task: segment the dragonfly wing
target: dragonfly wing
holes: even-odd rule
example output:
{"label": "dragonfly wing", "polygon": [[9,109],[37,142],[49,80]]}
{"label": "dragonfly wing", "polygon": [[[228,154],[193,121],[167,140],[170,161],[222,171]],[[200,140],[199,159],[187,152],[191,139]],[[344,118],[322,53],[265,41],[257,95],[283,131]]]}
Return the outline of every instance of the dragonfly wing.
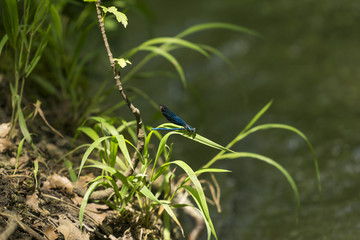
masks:
{"label": "dragonfly wing", "polygon": [[162,113],[166,118],[169,122],[185,127],[187,124],[186,122],[179,117],[169,109],[166,106],[162,105],[161,104],[160,109]]}

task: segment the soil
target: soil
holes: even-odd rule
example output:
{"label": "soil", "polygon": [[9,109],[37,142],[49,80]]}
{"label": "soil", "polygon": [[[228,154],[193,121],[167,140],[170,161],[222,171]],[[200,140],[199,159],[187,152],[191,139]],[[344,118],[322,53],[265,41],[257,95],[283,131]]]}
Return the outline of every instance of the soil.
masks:
{"label": "soil", "polygon": [[[54,133],[44,133],[35,145],[41,156],[34,151],[32,147],[25,142],[17,163],[17,150],[21,139],[17,133],[11,140],[6,132],[11,125],[0,123],[0,239],[112,239],[162,239],[161,221],[154,218],[151,225],[146,225],[142,212],[129,206],[121,214],[111,209],[105,204],[100,201],[88,203],[81,231],[79,227],[79,212],[82,198],[72,191],[77,184],[83,185],[94,177],[96,173],[89,171],[85,172],[77,183],[71,183],[68,171],[63,160],[58,160],[71,150],[72,138],[68,137],[61,138]],[[81,158],[81,154],[67,159],[75,166]],[[38,171],[34,168],[38,162]]]}

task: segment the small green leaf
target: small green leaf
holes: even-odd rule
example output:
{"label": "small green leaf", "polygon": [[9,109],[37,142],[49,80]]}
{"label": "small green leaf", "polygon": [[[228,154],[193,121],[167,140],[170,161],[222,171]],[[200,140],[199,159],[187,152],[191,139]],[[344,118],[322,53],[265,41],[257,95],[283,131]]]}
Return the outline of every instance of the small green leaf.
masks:
{"label": "small green leaf", "polygon": [[8,39],[8,35],[6,34],[5,34],[2,39],[0,43],[0,55],[1,57],[2,50]]}
{"label": "small green leaf", "polygon": [[19,158],[22,151],[24,140],[25,142],[25,137],[23,137],[19,144],[17,151],[16,161],[14,173],[15,175],[17,170]]}
{"label": "small green leaf", "polygon": [[28,143],[30,144],[35,148],[32,141],[31,135],[27,127],[23,113],[21,107],[20,103],[20,99],[18,95],[16,96],[17,100],[16,100],[18,104],[17,105],[17,111],[19,124],[21,132]]}
{"label": "small green leaf", "polygon": [[123,67],[127,66],[127,64],[132,64],[129,60],[122,58],[114,58],[114,62],[118,64],[121,68],[125,68]]}
{"label": "small green leaf", "polygon": [[108,8],[102,6],[102,8],[105,13],[109,12],[115,15],[116,18],[118,22],[123,24],[124,28],[126,28],[128,24],[128,20],[127,16],[123,13],[117,10],[118,9],[114,6],[112,6]]}

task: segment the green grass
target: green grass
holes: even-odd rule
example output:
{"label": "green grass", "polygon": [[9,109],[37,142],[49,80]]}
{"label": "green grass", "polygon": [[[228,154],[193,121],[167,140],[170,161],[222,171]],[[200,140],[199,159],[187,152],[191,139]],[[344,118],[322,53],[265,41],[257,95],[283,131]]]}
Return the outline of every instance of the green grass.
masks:
{"label": "green grass", "polygon": [[[125,206],[132,203],[141,206],[142,212],[146,214],[151,214],[162,207],[170,218],[163,218],[170,219],[176,223],[183,233],[182,227],[173,210],[180,207],[174,199],[177,194],[184,190],[188,192],[194,201],[196,208],[201,214],[206,224],[208,235],[217,238],[214,225],[211,219],[209,209],[203,187],[200,182],[199,177],[205,173],[224,173],[230,171],[211,167],[218,161],[246,158],[250,158],[262,161],[277,169],[285,178],[293,191],[296,202],[296,216],[298,216],[300,205],[300,200],[298,188],[294,180],[288,171],[274,160],[266,156],[248,152],[236,152],[229,149],[236,143],[253,133],[268,129],[284,129],[296,133],[308,143],[310,151],[314,153],[312,147],[305,135],[298,130],[290,126],[282,124],[265,124],[253,126],[270,106],[271,102],[262,108],[259,112],[241,132],[225,147],[203,136],[182,130],[171,131],[162,136],[156,131],[150,131],[146,137],[143,155],[138,152],[140,160],[139,173],[135,175],[126,177],[124,173],[131,165],[131,158],[129,152],[135,152],[134,139],[127,140],[128,132],[134,130],[126,122],[122,122],[120,126],[111,125],[105,118],[96,117],[91,120],[96,122],[93,127],[82,127],[78,130],[84,133],[93,141],[83,156],[79,170],[78,177],[85,166],[102,170],[102,174],[92,181],[82,203],[80,214],[80,220],[82,221],[85,207],[93,191],[100,185],[106,188],[111,188],[115,191],[112,199],[104,200],[108,205],[121,213]],[[188,139],[196,144],[200,144],[219,150],[218,154],[211,159],[201,168],[197,170],[192,169],[184,160],[172,160],[172,153],[173,145],[168,144],[171,135],[179,135]],[[177,168],[182,170],[187,176],[174,188],[170,179],[176,179],[178,173],[172,171]],[[314,162],[320,190],[320,176],[316,157],[313,155]],[[171,128],[177,125],[169,123],[158,126]],[[157,150],[152,148],[154,140],[158,141]],[[97,160],[90,158],[93,152],[98,156]],[[157,181],[161,181],[161,187],[156,185]],[[121,186],[115,183],[121,181]],[[164,226],[170,226],[166,222]],[[145,216],[146,220],[150,218]]]}

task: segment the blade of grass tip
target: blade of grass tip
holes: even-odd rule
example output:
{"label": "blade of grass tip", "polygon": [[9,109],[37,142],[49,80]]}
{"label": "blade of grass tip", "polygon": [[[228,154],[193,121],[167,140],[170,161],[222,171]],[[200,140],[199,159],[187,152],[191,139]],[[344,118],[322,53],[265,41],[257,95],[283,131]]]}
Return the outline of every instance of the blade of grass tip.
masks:
{"label": "blade of grass tip", "polygon": [[89,147],[84,154],[80,165],[78,174],[78,178],[80,177],[81,171],[89,156],[94,149],[103,141],[107,139],[111,138],[111,136],[104,136],[94,141]]}
{"label": "blade of grass tip", "polygon": [[271,165],[280,171],[285,177],[289,183],[294,193],[296,201],[297,208],[296,209],[296,220],[298,221],[299,212],[300,206],[300,199],[298,189],[296,183],[286,169],[276,162],[270,158],[267,157],[259,154],[246,152],[238,152],[234,153],[229,153],[222,155],[219,159],[226,159],[247,158],[251,158],[256,159],[262,161]]}
{"label": "blade of grass tip", "polygon": [[99,136],[96,131],[92,128],[84,126],[77,128],[77,131],[82,132],[89,137],[94,141],[99,138]]}
{"label": "blade of grass tip", "polygon": [[8,39],[8,35],[6,34],[5,34],[2,39],[0,43],[0,55],[1,57],[2,50]]}
{"label": "blade of grass tip", "polygon": [[184,87],[187,87],[187,84],[183,70],[181,66],[178,62],[175,57],[174,57],[169,53],[163,49],[158,47],[148,46],[144,46],[146,47],[141,47],[141,50],[149,51],[162,56],[165,58],[174,66],[178,73],[182,82]]}
{"label": "blade of grass tip", "polygon": [[144,161],[143,153],[142,155],[141,153],[134,144],[132,144],[129,140],[125,139],[125,142],[133,148],[137,153],[138,157],[142,164],[146,163]]}
{"label": "blade of grass tip", "polygon": [[321,192],[321,180],[318,162],[315,152],[312,145],[306,136],[306,135],[296,128],[285,124],[271,123],[267,124],[263,124],[255,127],[246,132],[246,136],[250,134],[261,130],[274,129],[284,129],[295,133],[303,139],[307,144],[309,149],[310,149],[313,159],[317,178],[319,192]]}
{"label": "blade of grass tip", "polygon": [[14,173],[13,174],[15,175],[17,170],[19,158],[22,151],[24,140],[25,142],[25,137],[23,138],[22,139],[19,144],[17,151],[16,161]]}
{"label": "blade of grass tip", "polygon": [[108,131],[107,132],[114,136],[118,135],[118,133],[115,127],[108,122],[105,118],[99,117],[91,117],[91,119],[92,119],[99,122],[104,129]]}
{"label": "blade of grass tip", "polygon": [[270,101],[256,114],[248,124],[242,131],[239,135],[240,135],[246,131],[254,125],[257,121],[268,109],[271,105],[273,101],[272,100]]}
{"label": "blade of grass tip", "polygon": [[129,127],[136,125],[136,121],[135,120],[127,122],[128,121],[122,120],[121,121],[122,123],[116,130],[120,133],[126,129],[129,131],[130,130],[132,129]]}
{"label": "blade of grass tip", "polygon": [[80,149],[86,147],[88,147],[92,144],[84,144],[79,146],[67,153],[57,160],[57,162],[58,162],[64,159],[68,156],[72,154],[76,151]]}
{"label": "blade of grass tip", "polygon": [[[225,147],[228,148],[232,147],[232,146],[243,138],[244,132],[245,132],[254,125],[259,118],[264,114],[271,105],[272,104],[272,100],[271,100],[257,113],[242,131]],[[201,168],[206,168],[210,167],[213,163],[217,161],[218,158],[222,156],[225,152],[223,149],[222,151],[218,153],[206,164]]]}
{"label": "blade of grass tip", "polygon": [[216,149],[221,150],[232,152],[233,152],[232,150],[222,146],[221,145],[214,142],[209,139],[206,138],[197,133],[196,134],[192,134],[181,132],[176,131],[175,134],[177,134],[192,140],[198,142],[202,144]]}
{"label": "blade of grass tip", "polygon": [[220,58],[225,62],[233,69],[235,69],[235,68],[234,64],[230,61],[230,59],[225,56],[222,52],[215,48],[211,46],[203,44],[199,44],[199,46],[200,46],[205,50]]}
{"label": "blade of grass tip", "polygon": [[176,36],[176,37],[181,38],[194,33],[210,29],[224,29],[236,31],[246,33],[246,34],[258,36],[258,35],[255,31],[248,29],[247,28],[232,24],[219,22],[214,22],[210,23],[207,23],[195,25],[190,27]]}
{"label": "blade of grass tip", "polygon": [[72,162],[68,160],[66,160],[65,163],[65,165],[68,170],[69,176],[70,176],[70,180],[74,183],[78,180],[75,172],[72,167]]}
{"label": "blade of grass tip", "polygon": [[47,36],[49,32],[50,28],[51,30],[51,25],[49,25],[49,26],[42,41],[41,42],[39,47],[38,47],[36,52],[33,58],[28,66],[27,66],[25,70],[26,78],[28,77],[35,67],[39,61],[42,55],[42,53],[45,48],[47,44]]}

